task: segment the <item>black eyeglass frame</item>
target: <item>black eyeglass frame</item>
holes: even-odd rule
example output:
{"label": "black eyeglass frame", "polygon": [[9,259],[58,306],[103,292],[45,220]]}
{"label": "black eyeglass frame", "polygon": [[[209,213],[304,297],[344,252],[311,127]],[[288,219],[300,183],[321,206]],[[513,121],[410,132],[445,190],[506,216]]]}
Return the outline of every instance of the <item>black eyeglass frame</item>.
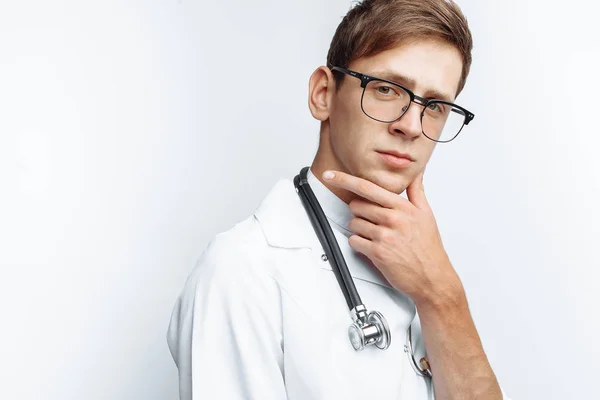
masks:
{"label": "black eyeglass frame", "polygon": [[[388,80],[353,71],[345,68],[329,65],[330,71],[337,71],[357,78],[361,80],[361,87],[363,88],[363,92],[361,96],[361,109],[365,115],[374,120],[384,123],[391,123],[400,120],[409,108],[412,102],[424,106],[423,110],[421,113],[421,129],[424,136],[433,141],[440,143],[446,143],[455,139],[460,133],[465,125],[468,125],[470,121],[474,119],[474,114],[466,109],[454,103],[439,99],[427,99],[417,95],[409,89],[398,83]],[[406,91],[409,95],[411,101],[406,109],[397,119],[390,121],[385,121],[377,119],[371,116],[364,110],[363,101],[366,85],[372,81],[382,81],[394,85]],[[446,104],[460,110],[464,113],[464,120],[463,124],[456,135],[451,139],[444,141],[436,140],[431,138],[424,132],[422,119],[425,111],[429,104],[434,102]]]}

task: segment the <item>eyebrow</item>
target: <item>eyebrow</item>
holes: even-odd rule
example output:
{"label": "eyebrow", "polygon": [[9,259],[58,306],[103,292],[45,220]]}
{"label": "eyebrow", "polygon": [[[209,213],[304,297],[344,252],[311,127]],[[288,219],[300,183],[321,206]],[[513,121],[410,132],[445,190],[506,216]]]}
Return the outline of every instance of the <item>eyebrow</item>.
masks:
{"label": "eyebrow", "polygon": [[[372,76],[385,79],[391,81],[399,83],[410,88],[416,87],[416,80],[390,70],[382,70],[378,71],[375,71]],[[453,102],[452,97],[435,89],[428,89],[422,97],[431,98]]]}

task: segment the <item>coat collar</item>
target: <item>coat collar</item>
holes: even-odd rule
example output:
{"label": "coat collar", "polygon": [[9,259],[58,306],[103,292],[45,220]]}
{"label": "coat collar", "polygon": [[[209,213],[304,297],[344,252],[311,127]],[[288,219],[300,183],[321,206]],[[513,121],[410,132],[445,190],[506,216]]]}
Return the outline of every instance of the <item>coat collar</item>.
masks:
{"label": "coat collar", "polygon": [[[309,248],[320,257],[324,252],[303,205],[295,188],[292,180],[284,178],[277,181],[257,208],[254,214],[260,225],[266,240],[270,246],[281,248]],[[344,250],[345,244],[339,243],[352,277],[392,288],[375,267],[364,261],[365,257],[351,250],[350,259]],[[325,269],[333,270],[329,262],[321,262],[320,266]]]}

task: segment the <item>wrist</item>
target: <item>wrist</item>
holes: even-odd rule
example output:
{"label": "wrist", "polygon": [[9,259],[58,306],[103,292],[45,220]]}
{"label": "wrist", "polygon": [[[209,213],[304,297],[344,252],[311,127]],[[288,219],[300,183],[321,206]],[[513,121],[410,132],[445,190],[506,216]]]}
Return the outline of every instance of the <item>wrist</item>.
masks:
{"label": "wrist", "polygon": [[416,307],[420,315],[427,313],[432,313],[438,315],[445,315],[451,312],[463,309],[468,308],[468,305],[465,293],[461,285],[461,288],[452,289],[433,293],[427,296],[418,297],[418,300],[414,301]]}
{"label": "wrist", "polygon": [[443,313],[461,308],[468,307],[466,296],[462,283],[456,274],[453,269],[450,270],[454,273],[444,279],[441,279],[438,284],[429,286],[428,290],[424,290],[418,295],[412,298],[419,312],[428,311],[439,313]]}

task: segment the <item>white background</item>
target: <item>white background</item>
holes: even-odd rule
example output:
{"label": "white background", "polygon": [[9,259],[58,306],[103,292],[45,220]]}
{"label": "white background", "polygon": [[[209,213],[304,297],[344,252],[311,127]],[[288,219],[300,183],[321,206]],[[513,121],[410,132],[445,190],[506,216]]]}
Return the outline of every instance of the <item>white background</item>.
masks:
{"label": "white background", "polygon": [[[308,76],[324,62],[333,32],[350,5],[348,0],[106,1],[1,1],[0,12],[0,371],[0,399],[176,399],[177,373],[164,338],[171,310],[187,276],[209,239],[252,213],[272,185],[281,177],[293,178],[302,166],[309,165],[316,150],[319,126],[307,109]],[[600,142],[598,96],[600,92],[597,5],[590,1],[572,0],[566,3],[535,0],[486,1],[460,0],[475,39],[473,70],[458,102],[476,113],[475,119],[454,143],[438,146],[425,175],[425,186],[449,254],[467,289],[471,310],[493,367],[504,389],[515,399],[557,399],[594,398],[600,353],[598,312],[600,271],[600,164],[596,156]]]}

